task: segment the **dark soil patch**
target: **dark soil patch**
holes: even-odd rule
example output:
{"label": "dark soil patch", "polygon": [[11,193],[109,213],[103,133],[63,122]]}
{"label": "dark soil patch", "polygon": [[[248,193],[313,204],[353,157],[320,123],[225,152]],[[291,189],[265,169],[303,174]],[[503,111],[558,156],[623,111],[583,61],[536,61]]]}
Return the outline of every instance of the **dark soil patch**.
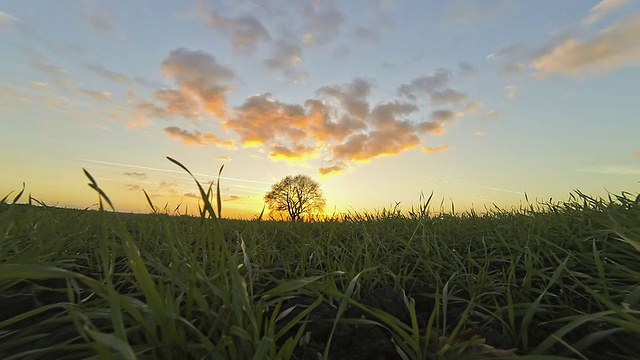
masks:
{"label": "dark soil patch", "polygon": [[[352,324],[338,323],[331,341],[329,355],[330,359],[375,359],[379,360],[390,359],[401,359],[392,338],[391,332],[382,326],[366,324]],[[305,335],[294,353],[294,359],[307,360],[314,360],[321,359],[332,331],[334,320],[337,314],[338,304],[332,305],[324,301],[311,312],[305,331]],[[360,302],[370,308],[381,310],[393,316],[407,325],[411,324],[410,315],[402,297],[399,293],[389,286],[382,286],[365,295]],[[474,329],[474,334],[486,339],[486,344],[498,349],[513,349],[513,339],[503,335],[495,326],[490,326]],[[422,336],[432,310],[428,301],[416,301],[418,320]],[[287,301],[283,309],[299,305],[283,322],[298,315],[316,299],[298,297]],[[353,306],[348,308],[342,319],[359,319],[378,320],[373,316]],[[465,309],[461,306],[450,306],[447,316],[453,321],[457,320]],[[295,336],[297,327],[289,331],[289,336]]]}

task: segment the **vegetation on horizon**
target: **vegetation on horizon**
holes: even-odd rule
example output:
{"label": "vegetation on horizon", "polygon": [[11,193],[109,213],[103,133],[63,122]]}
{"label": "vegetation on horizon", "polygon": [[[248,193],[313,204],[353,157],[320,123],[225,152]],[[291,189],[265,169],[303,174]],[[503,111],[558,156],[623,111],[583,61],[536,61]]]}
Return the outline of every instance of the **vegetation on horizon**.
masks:
{"label": "vegetation on horizon", "polygon": [[[374,214],[350,214],[340,221],[292,222],[222,220],[219,182],[216,193],[195,181],[203,200],[199,218],[165,216],[148,200],[154,214],[135,215],[107,212],[101,204],[113,205],[89,172],[85,172],[99,198],[100,212],[15,205],[24,192],[0,200],[0,359],[156,358],[161,359],[331,359],[350,358],[445,359],[499,357],[525,359],[635,359],[640,350],[640,196],[624,193],[600,200],[578,192],[562,204],[537,204],[515,211],[492,210],[481,216],[472,211],[457,215],[430,212],[430,198],[407,214],[387,210]],[[188,172],[177,160],[170,160]]]}

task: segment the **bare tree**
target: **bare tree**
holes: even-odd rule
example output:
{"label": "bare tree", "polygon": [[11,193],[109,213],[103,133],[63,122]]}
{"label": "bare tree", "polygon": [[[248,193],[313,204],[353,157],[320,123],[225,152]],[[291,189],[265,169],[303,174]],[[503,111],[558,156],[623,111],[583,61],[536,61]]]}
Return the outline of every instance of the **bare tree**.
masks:
{"label": "bare tree", "polygon": [[299,220],[301,215],[306,214],[311,214],[317,212],[322,212],[325,206],[326,202],[318,183],[306,175],[298,175],[294,176],[288,176],[273,185],[270,191],[265,194],[264,199],[270,211],[283,212],[287,212],[292,221]]}

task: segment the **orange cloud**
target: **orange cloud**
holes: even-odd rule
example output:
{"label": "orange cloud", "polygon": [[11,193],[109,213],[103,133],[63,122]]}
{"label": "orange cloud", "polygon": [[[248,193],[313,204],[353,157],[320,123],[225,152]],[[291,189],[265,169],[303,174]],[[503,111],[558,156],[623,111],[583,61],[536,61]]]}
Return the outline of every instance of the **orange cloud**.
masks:
{"label": "orange cloud", "polygon": [[242,141],[245,146],[260,144],[264,145],[279,138],[288,140],[297,143],[307,138],[308,135],[304,128],[309,123],[309,119],[305,113],[305,109],[299,105],[293,105],[279,102],[272,99],[267,95],[252,95],[245,100],[244,104],[237,108],[237,113],[230,119],[223,123],[225,127],[231,129],[240,135]]}
{"label": "orange cloud", "polygon": [[321,100],[309,99],[304,103],[308,110],[310,121],[309,131],[312,136],[319,141],[337,140],[341,142],[348,136],[358,131],[365,130],[367,126],[364,118],[355,117],[348,114],[344,114],[337,119],[339,121],[333,121],[337,116],[336,109],[326,104]]}
{"label": "orange cloud", "polygon": [[582,41],[572,38],[565,41],[539,56],[533,60],[533,65],[537,70],[537,75],[541,77],[557,74],[575,76],[587,73],[604,74],[625,66],[638,66],[640,61],[640,14],[636,14],[623,21],[602,30],[596,35],[590,39]]}
{"label": "orange cloud", "polygon": [[638,151],[633,152],[633,155],[638,156],[640,156],[640,150]]}
{"label": "orange cloud", "polygon": [[377,105],[371,112],[370,119],[373,124],[373,129],[367,133],[361,133],[350,136],[346,141],[332,147],[333,154],[336,159],[365,162],[377,157],[387,155],[394,155],[419,145],[420,141],[413,126],[405,117],[419,110],[414,104],[394,101],[395,102],[388,102]]}
{"label": "orange cloud", "polygon": [[153,96],[163,102],[166,113],[181,116],[187,119],[195,119],[200,117],[199,106],[194,98],[177,89],[161,89],[154,91]]}
{"label": "orange cloud", "polygon": [[373,158],[385,155],[393,155],[416,146],[420,144],[420,140],[416,134],[414,127],[407,121],[402,120],[403,117],[417,111],[417,107],[411,103],[390,102],[380,104],[372,110],[371,117],[374,124],[374,130],[367,133],[361,133],[350,136],[346,141],[331,148],[336,159],[366,162]]}
{"label": "orange cloud", "polygon": [[166,119],[169,115],[163,108],[159,107],[154,104],[146,102],[137,104],[133,111],[126,124],[127,128],[133,128],[144,127],[148,126],[152,123],[151,118],[161,118]]}
{"label": "orange cloud", "polygon": [[204,134],[197,131],[190,132],[190,131],[173,126],[169,126],[164,129],[165,133],[171,137],[176,138],[182,140],[186,144],[190,145],[207,146],[211,145],[227,147],[232,146],[233,142],[230,140],[222,140],[218,138],[215,134],[211,133],[206,133]]}
{"label": "orange cloud", "polygon": [[315,147],[306,146],[302,144],[297,144],[291,148],[278,144],[274,144],[271,148],[271,152],[269,155],[270,158],[278,160],[304,160],[309,158],[313,156],[316,150]]}
{"label": "orange cloud", "polygon": [[318,172],[322,175],[326,175],[335,174],[343,172],[345,168],[345,164],[341,162],[341,163],[333,165],[334,166],[324,167],[319,167]]}
{"label": "orange cloud", "polygon": [[166,76],[174,79],[185,96],[191,96],[198,100],[203,109],[214,114],[219,117],[223,117],[227,114],[226,94],[234,88],[228,82],[235,78],[235,73],[230,69],[217,63],[216,59],[211,54],[201,51],[194,51],[183,48],[179,48],[174,50],[170,53],[168,58],[163,61],[160,68],[161,72]]}
{"label": "orange cloud", "polygon": [[444,151],[448,149],[448,146],[446,145],[440,145],[436,147],[426,147],[428,146],[422,147],[422,151],[426,153],[432,153],[437,152]]}
{"label": "orange cloud", "polygon": [[147,127],[148,126],[152,124],[151,120],[150,120],[145,117],[133,115],[133,116],[129,118],[125,124],[127,128],[132,129]]}

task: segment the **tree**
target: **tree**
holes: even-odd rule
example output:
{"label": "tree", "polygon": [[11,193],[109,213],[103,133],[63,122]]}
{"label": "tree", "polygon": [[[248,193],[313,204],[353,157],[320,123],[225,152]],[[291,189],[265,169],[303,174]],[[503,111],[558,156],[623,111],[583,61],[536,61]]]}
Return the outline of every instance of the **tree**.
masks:
{"label": "tree", "polygon": [[265,194],[264,199],[270,211],[283,212],[287,212],[292,221],[299,220],[302,214],[310,214],[316,212],[322,212],[325,206],[326,202],[318,183],[306,175],[297,175],[293,177],[288,176],[273,185],[270,191]]}

